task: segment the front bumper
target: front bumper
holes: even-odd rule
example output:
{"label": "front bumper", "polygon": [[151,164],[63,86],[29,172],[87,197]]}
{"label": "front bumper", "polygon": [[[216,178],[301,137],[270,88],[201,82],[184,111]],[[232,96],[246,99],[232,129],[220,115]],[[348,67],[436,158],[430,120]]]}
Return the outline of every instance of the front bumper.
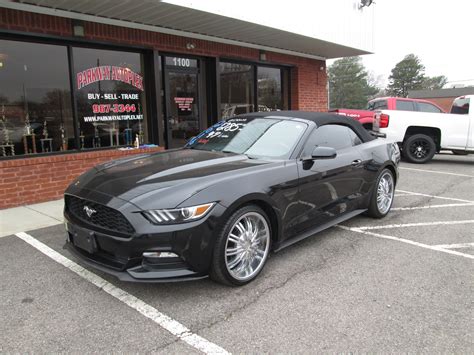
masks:
{"label": "front bumper", "polygon": [[[136,233],[126,238],[112,231],[108,232],[86,224],[70,215],[66,209],[64,214],[67,233],[65,248],[88,265],[103,272],[110,274],[123,281],[142,282],[169,282],[201,279],[207,277],[211,263],[216,231],[219,226],[220,218],[226,209],[217,203],[211,212],[202,220],[176,225],[161,226],[153,225],[144,219],[140,225],[135,225]],[[141,255],[145,252],[161,252],[174,253],[178,257],[145,258]],[[91,240],[91,246],[85,246],[77,241],[85,236]]]}
{"label": "front bumper", "polygon": [[201,279],[209,277],[206,273],[202,274],[185,268],[169,269],[150,269],[143,265],[139,265],[122,271],[114,269],[99,262],[85,252],[73,245],[74,244],[68,240],[64,246],[67,250],[80,259],[82,263],[95,269],[113,276],[117,278],[121,281],[130,282],[136,282],[155,283],[168,282],[189,281]]}

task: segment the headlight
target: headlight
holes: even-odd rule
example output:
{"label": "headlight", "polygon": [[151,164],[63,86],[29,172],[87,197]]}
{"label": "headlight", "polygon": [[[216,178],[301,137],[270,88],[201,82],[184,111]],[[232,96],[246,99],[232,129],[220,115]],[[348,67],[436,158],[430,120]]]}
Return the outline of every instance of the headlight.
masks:
{"label": "headlight", "polygon": [[174,224],[192,221],[204,217],[212,208],[215,204],[215,202],[211,203],[200,205],[175,209],[171,209],[149,210],[141,213],[152,223],[160,225],[167,224]]}

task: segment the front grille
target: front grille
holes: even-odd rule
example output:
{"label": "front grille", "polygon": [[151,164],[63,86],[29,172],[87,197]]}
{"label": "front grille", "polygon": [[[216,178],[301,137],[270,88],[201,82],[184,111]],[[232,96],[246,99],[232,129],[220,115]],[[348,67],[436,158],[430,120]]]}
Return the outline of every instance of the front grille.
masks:
{"label": "front grille", "polygon": [[[66,211],[70,214],[71,217],[79,220],[86,224],[104,229],[110,231],[120,232],[120,233],[129,235],[134,233],[134,229],[127,219],[118,211],[109,207],[79,198],[74,196],[66,195],[65,200]],[[87,209],[95,211],[89,217],[86,211]]]}

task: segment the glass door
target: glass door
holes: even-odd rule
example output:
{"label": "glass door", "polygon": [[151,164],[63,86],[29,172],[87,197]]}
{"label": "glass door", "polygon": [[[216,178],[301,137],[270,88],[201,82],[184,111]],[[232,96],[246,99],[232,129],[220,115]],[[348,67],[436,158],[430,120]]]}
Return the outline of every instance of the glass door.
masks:
{"label": "glass door", "polygon": [[166,57],[165,78],[166,103],[167,121],[167,128],[168,148],[176,148],[184,146],[189,139],[197,135],[200,131],[199,87],[199,76],[196,59],[192,59],[172,57]]}

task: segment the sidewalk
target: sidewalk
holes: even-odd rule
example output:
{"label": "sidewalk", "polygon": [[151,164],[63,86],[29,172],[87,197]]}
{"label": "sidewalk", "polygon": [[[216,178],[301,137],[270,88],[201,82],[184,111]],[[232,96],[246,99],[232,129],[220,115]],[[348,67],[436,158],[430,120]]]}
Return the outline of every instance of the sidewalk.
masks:
{"label": "sidewalk", "polygon": [[0,237],[2,237],[20,232],[51,226],[63,223],[63,211],[64,203],[63,199],[59,199],[42,203],[0,210]]}

